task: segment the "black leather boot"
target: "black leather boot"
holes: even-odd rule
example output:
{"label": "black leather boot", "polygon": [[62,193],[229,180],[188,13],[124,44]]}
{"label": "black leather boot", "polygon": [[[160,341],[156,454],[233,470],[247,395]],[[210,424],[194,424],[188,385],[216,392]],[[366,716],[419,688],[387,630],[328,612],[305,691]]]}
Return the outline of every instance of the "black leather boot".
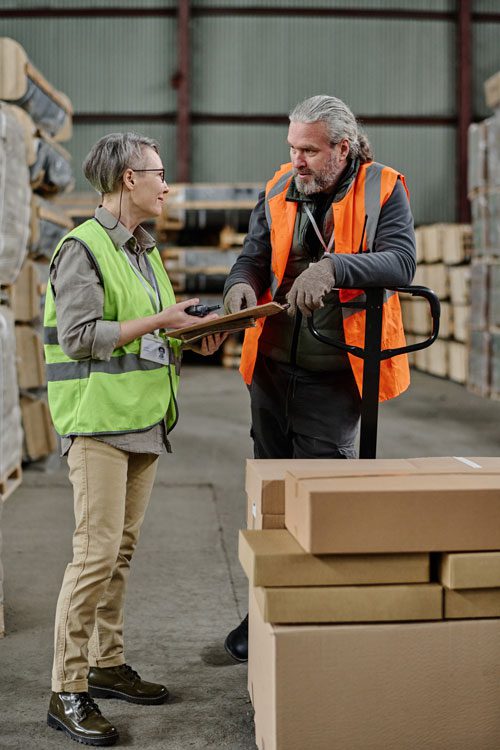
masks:
{"label": "black leather boot", "polygon": [[107,746],[115,744],[118,738],[118,733],[114,726],[103,717],[98,707],[87,692],[71,693],[56,693],[52,692],[47,719],[48,726],[64,732],[72,739],[83,744],[97,746]]}
{"label": "black leather boot", "polygon": [[91,667],[88,674],[89,693],[94,698],[114,698],[142,705],[155,705],[165,703],[170,694],[164,685],[144,681],[129,665],[124,664],[119,666],[105,668]]}
{"label": "black leather boot", "polygon": [[239,662],[248,662],[248,614],[246,616],[238,626],[228,634],[224,644],[226,651],[230,654],[232,658]]}

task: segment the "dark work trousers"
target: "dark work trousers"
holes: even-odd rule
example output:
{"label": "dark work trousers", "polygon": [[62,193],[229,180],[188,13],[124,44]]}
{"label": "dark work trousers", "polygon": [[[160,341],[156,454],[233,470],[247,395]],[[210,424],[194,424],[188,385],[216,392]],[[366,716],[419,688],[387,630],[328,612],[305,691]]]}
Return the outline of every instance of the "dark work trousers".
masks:
{"label": "dark work trousers", "polygon": [[295,458],[356,458],[355,442],[360,418],[361,399],[351,369],[328,373],[308,371],[280,363],[258,354],[252,382],[249,388],[251,400],[252,428],[251,433],[254,443],[254,457],[260,459]]}

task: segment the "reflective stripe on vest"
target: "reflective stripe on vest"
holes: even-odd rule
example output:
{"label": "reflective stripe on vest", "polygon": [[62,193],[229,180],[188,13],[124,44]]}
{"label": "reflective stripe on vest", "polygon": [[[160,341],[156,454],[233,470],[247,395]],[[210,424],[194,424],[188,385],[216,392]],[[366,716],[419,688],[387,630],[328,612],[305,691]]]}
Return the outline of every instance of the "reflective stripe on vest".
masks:
{"label": "reflective stripe on vest", "polygon": [[[397,180],[401,179],[407,193],[404,177],[394,170],[377,163],[371,162],[360,166],[358,174],[343,199],[332,204],[335,230],[335,253],[354,253],[373,250],[381,208],[391,195]],[[293,175],[290,164],[284,164],[266,186],[266,209],[270,230],[272,252],[270,288],[259,298],[259,303],[267,302],[274,296],[282,281],[292,243],[298,203],[284,200]],[[342,307],[345,339],[347,343],[363,348],[366,314],[364,308],[366,298],[362,290],[339,290],[339,296]],[[409,369],[406,354],[381,362],[380,401],[397,396],[409,386]],[[398,294],[387,291],[384,297],[382,348],[397,348],[405,345],[401,313]],[[240,371],[246,383],[251,383],[258,349],[258,342],[265,320],[259,319],[255,328],[246,330],[242,354]],[[360,393],[362,389],[363,361],[349,354],[349,358]]]}
{"label": "reflective stripe on vest", "polygon": [[[178,378],[173,365],[163,366],[140,358],[140,337],[116,349],[108,361],[92,359],[74,360],[66,355],[59,344],[55,304],[51,284],[47,289],[44,323],[44,347],[47,371],[49,405],[56,430],[61,435],[87,435],[147,430],[167,417],[167,426],[172,426],[176,420],[175,400]],[[151,297],[131,268],[125,254],[116,248],[103,228],[94,220],[89,220],[64,237],[55,249],[54,258],[65,240],[71,237],[79,240],[91,255],[104,290],[103,321],[129,320],[154,314]],[[175,297],[156,247],[148,255],[157,284],[163,308],[174,303]],[[180,343],[170,339],[164,343],[176,352]]]}

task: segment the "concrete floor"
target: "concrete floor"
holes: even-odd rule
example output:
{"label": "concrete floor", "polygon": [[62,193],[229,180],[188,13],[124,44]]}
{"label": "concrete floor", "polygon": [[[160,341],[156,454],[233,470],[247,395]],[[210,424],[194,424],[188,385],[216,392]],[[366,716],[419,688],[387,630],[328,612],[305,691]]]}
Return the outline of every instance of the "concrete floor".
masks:
{"label": "concrete floor", "polygon": [[[120,745],[150,750],[221,749],[244,750],[254,749],[252,709],[246,691],[246,666],[232,663],[223,650],[223,638],[246,611],[246,581],[237,561],[237,530],[245,524],[244,459],[251,456],[248,397],[237,372],[208,366],[192,366],[184,369],[180,400],[181,420],[172,437],[174,454],[161,459],[158,477],[132,569],[126,616],[127,659],[144,677],[165,681],[174,696],[173,701],[161,707],[142,707],[114,701],[101,701],[101,709],[120,729]],[[26,470],[22,485],[5,504],[3,518],[7,637],[0,641],[0,748],[30,750],[73,746],[69,739],[45,726],[45,717],[49,693],[54,608],[64,568],[69,559],[73,524],[71,494],[64,463],[52,459],[46,472]],[[379,457],[411,457],[431,455],[500,455],[500,403],[480,399],[456,384],[414,372],[411,391],[380,408]]]}

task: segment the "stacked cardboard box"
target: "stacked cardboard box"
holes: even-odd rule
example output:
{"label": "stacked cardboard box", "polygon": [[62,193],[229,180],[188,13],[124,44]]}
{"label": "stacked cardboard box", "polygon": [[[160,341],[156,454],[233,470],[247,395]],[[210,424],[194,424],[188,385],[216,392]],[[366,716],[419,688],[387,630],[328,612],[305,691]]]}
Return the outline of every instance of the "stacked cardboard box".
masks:
{"label": "stacked cardboard box", "polygon": [[481,748],[498,748],[500,738],[497,711],[500,689],[496,676],[500,659],[500,541],[500,458],[438,458],[403,460],[248,462],[247,487],[255,494],[259,475],[261,489],[285,498],[285,529],[240,531],[240,559],[250,582],[249,631],[249,690],[255,711],[256,739],[259,750],[330,750],[334,747],[350,750],[470,748],[479,742]]}
{"label": "stacked cardboard box", "polygon": [[[411,364],[423,371],[462,383],[466,381],[467,367],[467,347],[469,336],[470,301],[469,288],[471,241],[471,229],[469,225],[451,224],[437,224],[416,228],[418,266],[413,284],[428,287],[436,293],[441,303],[440,334],[433,346],[410,355]],[[424,298],[403,296],[402,305],[404,325],[408,344],[424,340],[431,333],[431,320],[428,302]]]}
{"label": "stacked cardboard box", "polygon": [[482,122],[472,124],[469,129],[468,191],[471,205],[473,236],[473,254],[471,272],[471,331],[469,364],[467,385],[469,389],[480,395],[497,399],[500,397],[500,316],[498,302],[500,251],[500,100],[497,96],[500,73],[485,81],[486,102],[495,110],[493,115]]}

